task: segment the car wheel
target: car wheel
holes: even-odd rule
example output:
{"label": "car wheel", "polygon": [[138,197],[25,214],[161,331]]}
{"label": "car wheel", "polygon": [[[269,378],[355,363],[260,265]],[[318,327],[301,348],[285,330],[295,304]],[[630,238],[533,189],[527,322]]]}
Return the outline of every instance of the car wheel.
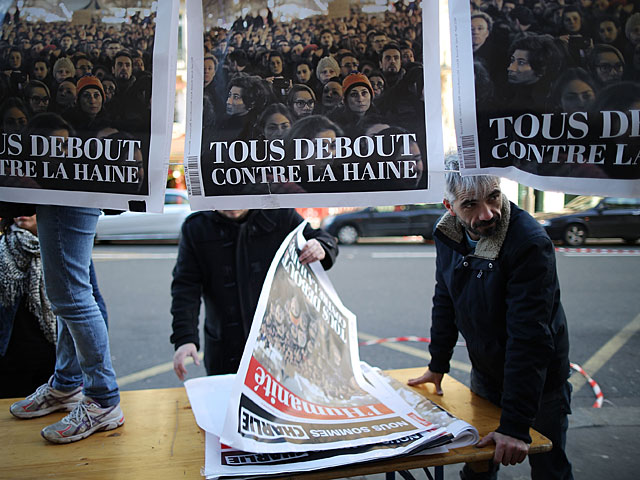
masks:
{"label": "car wheel", "polygon": [[565,244],[573,247],[582,246],[585,242],[587,238],[587,231],[585,227],[581,225],[577,224],[571,224],[566,227],[563,238]]}
{"label": "car wheel", "polygon": [[628,245],[635,245],[638,240],[638,238],[632,238],[626,237],[628,238],[623,238],[624,242]]}
{"label": "car wheel", "polygon": [[357,230],[354,226],[350,225],[345,225],[340,228],[337,233],[338,240],[342,244],[350,245],[356,243],[359,236],[359,234]]}

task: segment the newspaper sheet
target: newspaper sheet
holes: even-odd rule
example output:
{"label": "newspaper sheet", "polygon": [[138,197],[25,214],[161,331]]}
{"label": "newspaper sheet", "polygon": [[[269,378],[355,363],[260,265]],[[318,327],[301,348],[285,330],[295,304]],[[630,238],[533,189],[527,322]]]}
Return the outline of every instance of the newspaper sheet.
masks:
{"label": "newspaper sheet", "polygon": [[[634,52],[635,44],[626,38],[624,28],[614,28],[615,35],[608,37],[600,27],[603,22],[614,26],[614,20],[586,15],[572,5],[567,12],[552,17],[537,5],[498,9],[494,3],[483,4],[461,0],[449,0],[455,114],[458,146],[462,174],[497,174],[538,189],[580,194],[628,197],[640,195],[640,65]],[[622,13],[622,22],[632,15],[640,17],[636,6]]]}
{"label": "newspaper sheet", "polygon": [[281,245],[268,271],[230,399],[222,437],[223,443],[243,451],[266,453],[315,451],[356,446],[394,440],[427,430],[432,425],[418,416],[407,404],[388,392],[374,388],[363,378],[359,365],[355,316],[342,305],[319,262],[308,265],[300,264],[297,253],[305,242],[302,232],[304,221]]}
{"label": "newspaper sheet", "polygon": [[95,4],[42,2],[13,2],[3,14],[2,37],[7,55],[0,76],[0,109],[2,116],[0,151],[0,200],[25,203],[85,206],[140,211],[162,212],[171,138],[175,88],[178,2],[167,0],[140,0],[132,8],[122,9],[120,3],[106,0]]}
{"label": "newspaper sheet", "polygon": [[[357,0],[340,1],[346,12],[336,14],[336,4],[281,5],[256,11],[246,0],[230,3],[187,0],[189,71],[185,162],[192,209],[206,209],[389,205],[441,201],[443,161],[438,35],[438,2],[423,2],[422,6],[368,14]],[[397,48],[383,51],[387,43],[395,43]]]}
{"label": "newspaper sheet", "polygon": [[434,431],[440,431],[440,435],[434,435],[430,432],[413,435],[393,441],[359,447],[316,452],[274,453],[276,454],[243,452],[221,444],[219,438],[225,413],[223,409],[210,409],[212,403],[223,403],[230,394],[234,375],[207,377],[188,380],[185,385],[197,424],[206,431],[204,476],[208,478],[219,478],[224,476],[245,478],[255,475],[274,475],[314,470],[356,463],[360,463],[409,454],[425,455],[443,453],[449,449],[474,444],[478,439],[477,431],[469,424],[453,417],[421,395],[376,369],[362,363],[363,372],[367,381],[381,388],[391,388],[400,395],[420,414],[432,421]]}

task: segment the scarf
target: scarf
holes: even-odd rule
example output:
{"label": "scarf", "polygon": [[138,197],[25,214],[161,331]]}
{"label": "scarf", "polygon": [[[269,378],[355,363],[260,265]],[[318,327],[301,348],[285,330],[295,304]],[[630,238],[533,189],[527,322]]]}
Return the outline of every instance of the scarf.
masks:
{"label": "scarf", "polygon": [[11,225],[8,232],[0,238],[0,304],[8,307],[15,306],[24,295],[28,310],[37,318],[41,329],[48,341],[55,344],[57,332],[56,316],[52,312],[50,303],[46,295],[44,283],[44,275],[42,269],[38,238],[30,232],[20,228],[15,225]]}

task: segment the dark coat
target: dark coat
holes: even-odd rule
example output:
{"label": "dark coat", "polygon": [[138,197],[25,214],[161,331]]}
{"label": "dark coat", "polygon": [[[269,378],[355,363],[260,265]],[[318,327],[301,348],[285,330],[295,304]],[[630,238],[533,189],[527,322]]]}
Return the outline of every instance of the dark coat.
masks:
{"label": "dark coat", "polygon": [[[170,338],[176,349],[184,344],[193,343],[200,349],[198,326],[201,296],[205,305],[205,365],[208,374],[235,373],[238,369],[259,297],[267,272],[275,254],[287,235],[302,221],[302,217],[293,209],[275,210],[251,210],[243,223],[235,222],[213,211],[205,211],[192,214],[184,222],[177,261],[173,271],[172,296],[173,333]],[[326,270],[332,266],[339,251],[335,238],[322,230],[317,230],[307,226],[304,231],[305,238],[319,240],[327,255],[321,263]]]}
{"label": "dark coat", "polygon": [[444,373],[449,372],[449,363],[459,331],[465,339],[473,368],[502,399],[502,415],[498,432],[530,442],[529,428],[534,422],[542,393],[559,388],[569,377],[569,341],[565,315],[560,300],[560,289],[556,270],[554,246],[543,228],[527,213],[505,199],[497,234],[479,241],[474,253],[470,252],[463,230],[456,218],[447,213],[437,224],[434,234],[437,249],[435,294],[433,302],[430,352],[433,358],[429,367],[433,372]]}

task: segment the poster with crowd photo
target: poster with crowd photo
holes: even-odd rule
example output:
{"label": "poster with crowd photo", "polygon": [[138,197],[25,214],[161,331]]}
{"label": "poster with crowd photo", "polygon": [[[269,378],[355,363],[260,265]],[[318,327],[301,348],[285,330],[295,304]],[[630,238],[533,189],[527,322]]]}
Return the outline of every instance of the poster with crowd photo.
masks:
{"label": "poster with crowd photo", "polygon": [[305,241],[302,235],[304,223],[287,237],[276,254],[268,272],[258,303],[251,329],[229,401],[221,441],[241,451],[265,453],[304,452],[359,446],[393,440],[425,431],[432,426],[413,411],[407,404],[385,390],[375,389],[365,381],[359,365],[355,316],[343,306],[319,262],[304,266],[297,257]]}
{"label": "poster with crowd photo", "polygon": [[3,15],[0,57],[0,112],[2,116],[0,152],[0,200],[25,203],[85,206],[141,211],[162,211],[170,146],[174,103],[177,33],[177,2],[169,0],[141,0],[134,4],[117,0],[53,2],[44,0],[36,5],[21,1],[10,2]]}
{"label": "poster with crowd photo", "polygon": [[640,27],[640,11],[636,4],[593,2],[590,6],[549,4],[534,2],[526,5],[505,1],[471,1],[451,0],[449,4],[454,78],[454,99],[459,152],[463,174],[489,173],[507,177],[535,188],[569,193],[619,196],[640,196],[640,38],[632,32]]}
{"label": "poster with crowd photo", "polygon": [[413,2],[407,7],[402,2],[386,5],[366,5],[354,0],[337,0],[324,5],[319,2],[288,3],[261,9],[246,1],[221,3],[208,0],[187,0],[189,71],[185,159],[187,183],[193,209],[226,208],[260,208],[381,205],[441,201],[443,160],[438,34],[438,2]]}

